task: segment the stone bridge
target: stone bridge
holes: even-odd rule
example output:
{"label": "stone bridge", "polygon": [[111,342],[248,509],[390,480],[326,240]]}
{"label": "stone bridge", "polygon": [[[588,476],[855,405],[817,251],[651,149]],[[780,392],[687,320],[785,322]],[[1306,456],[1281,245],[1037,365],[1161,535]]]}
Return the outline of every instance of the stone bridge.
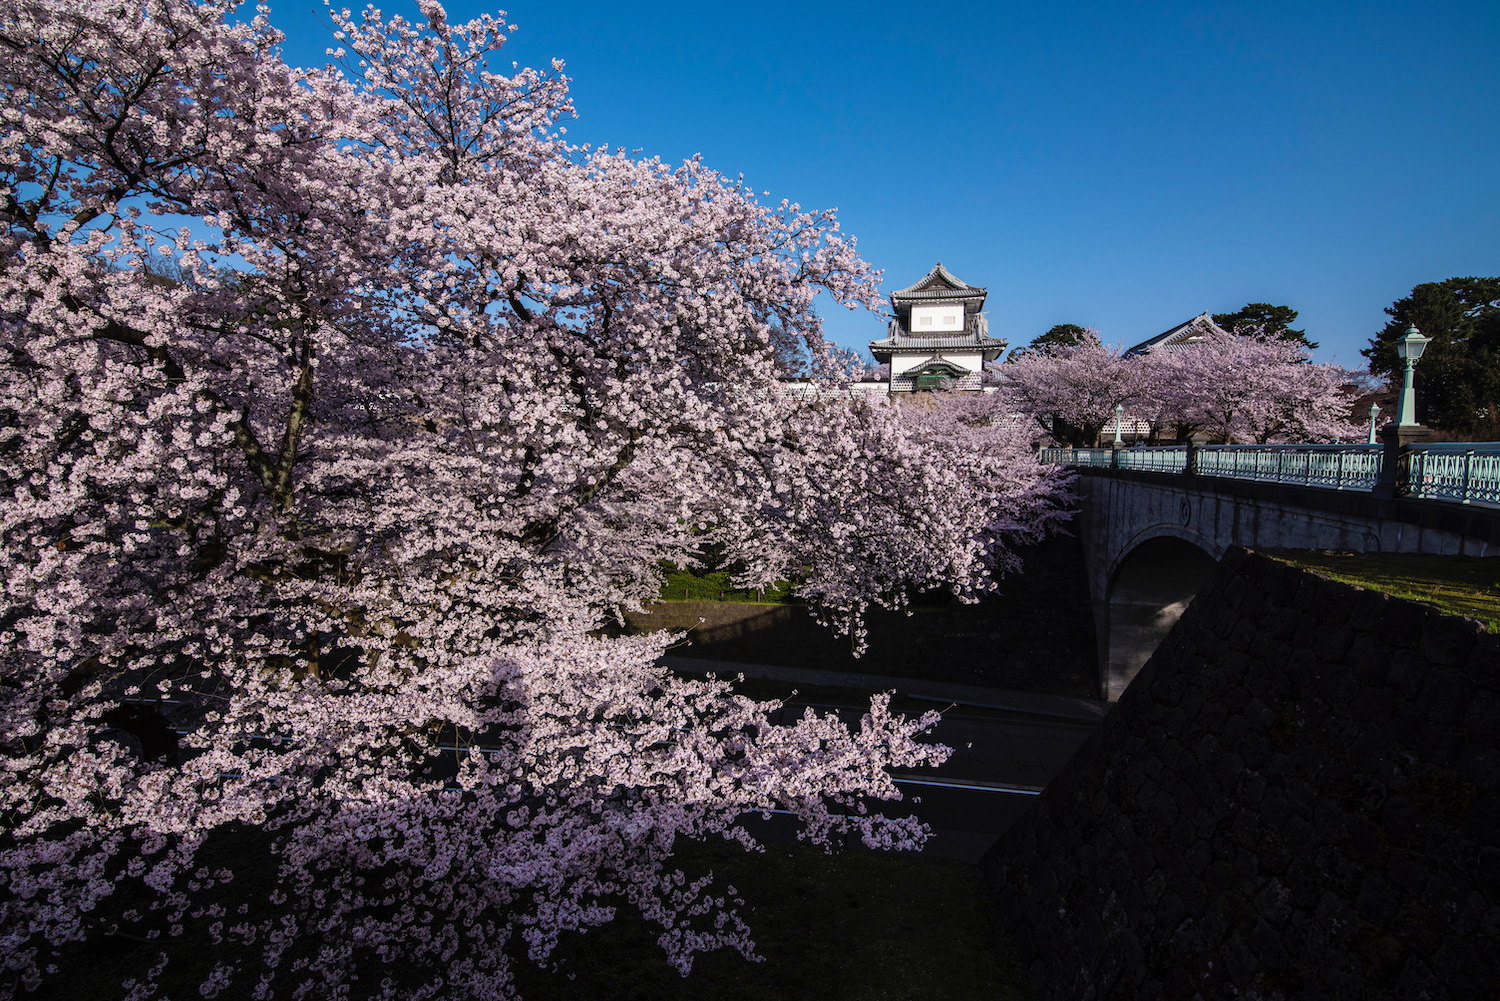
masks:
{"label": "stone bridge", "polygon": [[1500,508],[1411,496],[1378,497],[1365,482],[1347,489],[1174,472],[1081,465],[1076,488],[1081,507],[1078,529],[1083,541],[1099,646],[1100,688],[1106,699],[1116,700],[1178,618],[1230,545],[1262,550],[1315,549],[1367,552],[1500,555]]}

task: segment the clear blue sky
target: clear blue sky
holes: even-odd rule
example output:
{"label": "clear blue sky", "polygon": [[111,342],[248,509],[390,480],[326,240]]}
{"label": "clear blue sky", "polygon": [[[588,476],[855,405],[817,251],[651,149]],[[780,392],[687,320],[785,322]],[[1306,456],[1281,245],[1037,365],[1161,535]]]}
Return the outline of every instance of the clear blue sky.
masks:
{"label": "clear blue sky", "polygon": [[[578,113],[568,137],[679,160],[700,152],[711,166],[808,207],[835,207],[866,259],[885,272],[885,292],[917,280],[938,260],[966,282],[987,287],[991,333],[1019,346],[1060,321],[1096,326],[1108,342],[1136,343],[1202,311],[1230,312],[1252,300],[1291,305],[1326,359],[1350,365],[1385,320],[1382,309],[1418,283],[1500,270],[1500,3],[1158,3],[988,4],[579,2],[516,1],[507,18],[520,26],[506,51],[525,66],[564,59]],[[315,15],[321,0],[273,0],[272,21],[288,33],[287,60],[317,66],[331,40]],[[829,337],[860,349],[884,330],[878,317],[825,309]],[[456,0],[447,7],[454,22],[496,7]],[[385,10],[415,15],[415,3],[397,0]]]}

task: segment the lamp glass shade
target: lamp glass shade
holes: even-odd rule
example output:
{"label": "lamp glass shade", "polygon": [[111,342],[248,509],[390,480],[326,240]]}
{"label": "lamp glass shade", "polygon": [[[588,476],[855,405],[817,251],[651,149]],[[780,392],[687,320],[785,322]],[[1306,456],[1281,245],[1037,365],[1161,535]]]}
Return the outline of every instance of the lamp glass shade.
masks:
{"label": "lamp glass shade", "polygon": [[1431,338],[1422,336],[1415,326],[1407,329],[1405,336],[1396,342],[1396,346],[1399,357],[1405,361],[1415,362],[1419,360]]}

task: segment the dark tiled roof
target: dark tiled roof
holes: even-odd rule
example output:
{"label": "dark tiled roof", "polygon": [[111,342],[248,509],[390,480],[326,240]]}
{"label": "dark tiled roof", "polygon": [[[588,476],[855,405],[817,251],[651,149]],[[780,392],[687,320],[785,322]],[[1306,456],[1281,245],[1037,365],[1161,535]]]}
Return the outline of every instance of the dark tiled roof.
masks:
{"label": "dark tiled roof", "polygon": [[891,299],[914,300],[926,299],[939,300],[962,301],[985,298],[987,292],[983,289],[972,289],[964,291],[957,291],[949,289],[934,288],[909,293],[905,292],[892,293]]}
{"label": "dark tiled roof", "polygon": [[1123,353],[1125,357],[1140,355],[1160,346],[1170,350],[1183,346],[1196,336],[1200,336],[1214,332],[1229,334],[1224,329],[1215,323],[1206,311],[1205,312],[1132,347]]}
{"label": "dark tiled roof", "polygon": [[871,350],[907,350],[920,351],[940,349],[1000,349],[1006,346],[1007,341],[988,337],[977,337],[972,334],[962,334],[954,333],[949,335],[924,337],[905,335],[884,338],[870,343]]}
{"label": "dark tiled roof", "polygon": [[951,274],[939,262],[927,275],[909,287],[891,293],[891,299],[919,299],[940,298],[959,299],[982,298],[987,294],[985,289],[968,285]]}

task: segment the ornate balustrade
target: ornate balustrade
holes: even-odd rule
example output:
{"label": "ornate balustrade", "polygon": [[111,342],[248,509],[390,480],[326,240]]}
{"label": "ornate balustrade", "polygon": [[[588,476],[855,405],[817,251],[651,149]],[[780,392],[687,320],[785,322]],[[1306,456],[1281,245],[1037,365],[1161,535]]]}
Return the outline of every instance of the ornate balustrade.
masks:
{"label": "ornate balustrade", "polygon": [[1500,444],[1493,443],[1428,445],[1411,451],[1406,471],[1407,491],[1410,496],[1500,507]]}
{"label": "ornate balustrade", "polygon": [[1316,486],[1336,489],[1369,490],[1377,484],[1381,468],[1383,445],[1311,445],[1305,446],[1259,445],[1206,446],[1197,450],[1195,471],[1202,475]]}
{"label": "ornate balustrade", "polygon": [[[1152,471],[1293,484],[1336,490],[1371,491],[1380,482],[1385,453],[1382,445],[1356,444],[1352,445],[1223,445],[1192,448],[1184,446],[1111,449],[1042,448],[1041,461],[1083,467]],[[1420,445],[1405,453],[1395,483],[1395,491],[1410,497],[1500,507],[1500,443]]]}

